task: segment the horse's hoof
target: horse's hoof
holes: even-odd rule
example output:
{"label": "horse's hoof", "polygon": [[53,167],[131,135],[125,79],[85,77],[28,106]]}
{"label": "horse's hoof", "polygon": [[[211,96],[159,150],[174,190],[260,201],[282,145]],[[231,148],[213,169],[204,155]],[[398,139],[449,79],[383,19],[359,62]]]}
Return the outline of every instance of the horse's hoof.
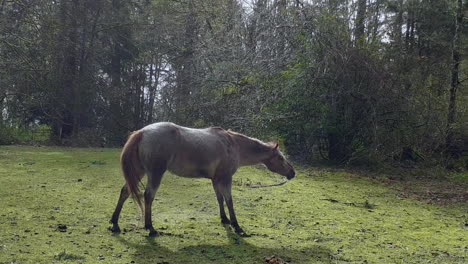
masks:
{"label": "horse's hoof", "polygon": [[235,227],[234,230],[235,228],[235,233],[243,237],[244,237],[248,236],[243,229],[239,227]]}
{"label": "horse's hoof", "polygon": [[111,226],[113,227],[109,227],[108,230],[114,233],[120,233],[121,231],[119,227],[120,226]]}
{"label": "horse's hoof", "polygon": [[235,231],[236,234],[241,237],[250,237],[252,236],[246,233],[242,230],[239,231]]}
{"label": "horse's hoof", "polygon": [[244,237],[251,237],[251,235],[244,232],[240,233],[238,233],[239,236]]}
{"label": "horse's hoof", "polygon": [[152,230],[152,232],[151,230],[148,236],[151,237],[155,237],[159,235],[159,234],[156,230]]}

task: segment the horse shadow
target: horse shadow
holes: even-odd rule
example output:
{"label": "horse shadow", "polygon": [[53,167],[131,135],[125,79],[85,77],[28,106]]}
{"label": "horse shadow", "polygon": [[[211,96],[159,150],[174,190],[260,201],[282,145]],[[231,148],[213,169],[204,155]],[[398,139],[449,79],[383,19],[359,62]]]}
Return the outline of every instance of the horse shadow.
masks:
{"label": "horse shadow", "polygon": [[[230,227],[225,226],[228,243],[221,245],[203,244],[184,247],[174,251],[163,245],[158,238],[146,237],[146,243],[137,243],[126,238],[120,235],[115,236],[125,246],[134,250],[132,257],[133,263],[150,263],[165,264],[188,263],[272,263],[278,264],[289,263],[311,263],[315,262],[326,263],[336,263],[337,260],[342,260],[327,248],[318,245],[308,248],[300,248],[296,249],[288,247],[276,248],[259,247],[246,241],[246,239],[234,233]],[[267,262],[266,258],[271,258],[273,255],[281,260],[272,262]]]}

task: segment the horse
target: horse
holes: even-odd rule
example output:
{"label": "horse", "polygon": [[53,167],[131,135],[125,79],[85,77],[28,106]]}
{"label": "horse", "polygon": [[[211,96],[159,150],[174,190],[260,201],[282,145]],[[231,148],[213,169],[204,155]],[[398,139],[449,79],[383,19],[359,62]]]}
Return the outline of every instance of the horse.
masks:
{"label": "horse", "polygon": [[[295,170],[280,151],[277,143],[265,143],[257,139],[238,133],[218,127],[212,127],[201,129],[188,128],[168,122],[159,122],[147,126],[132,133],[123,148],[120,161],[124,177],[126,182],[121,190],[117,205],[110,221],[112,227],[108,229],[115,233],[121,232],[117,222],[124,203],[131,194],[144,213],[144,228],[149,231],[150,238],[158,235],[152,224],[152,203],[164,173],[168,171],[178,176],[192,178],[205,178],[210,179],[217,199],[222,224],[230,224],[238,235],[246,235],[243,229],[239,226],[234,209],[231,193],[232,178],[238,167],[253,165],[262,163],[271,171],[284,176],[289,180],[295,177]],[[144,208],[140,196],[139,184],[145,173],[147,177],[147,184],[144,193]],[[228,219],[224,209],[225,202],[230,215]]]}

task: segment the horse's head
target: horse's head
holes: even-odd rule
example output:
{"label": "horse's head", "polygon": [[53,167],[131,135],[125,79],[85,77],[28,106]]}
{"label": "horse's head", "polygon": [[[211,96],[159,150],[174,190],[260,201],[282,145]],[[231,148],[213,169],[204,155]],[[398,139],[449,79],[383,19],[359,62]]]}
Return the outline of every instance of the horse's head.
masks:
{"label": "horse's head", "polygon": [[277,143],[271,150],[271,156],[265,160],[263,162],[270,171],[277,173],[284,176],[289,180],[295,177],[295,171],[291,164],[287,161],[283,154],[279,151]]}

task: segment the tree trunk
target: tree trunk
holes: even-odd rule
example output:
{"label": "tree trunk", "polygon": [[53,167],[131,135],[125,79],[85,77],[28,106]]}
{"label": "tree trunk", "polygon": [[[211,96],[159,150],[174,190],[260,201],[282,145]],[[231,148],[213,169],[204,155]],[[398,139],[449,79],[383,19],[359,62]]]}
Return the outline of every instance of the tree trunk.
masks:
{"label": "tree trunk", "polygon": [[[369,26],[369,31],[368,35],[370,35],[371,42],[374,43],[380,41],[380,40],[378,37],[378,31],[381,21],[380,23],[381,15],[381,1],[377,0],[374,4],[375,8],[373,13],[373,21],[371,26]],[[372,33],[371,31],[370,29],[372,29]]]}
{"label": "tree trunk", "polygon": [[453,39],[452,50],[452,59],[451,80],[451,84],[449,94],[449,101],[447,121],[446,148],[448,154],[451,155],[454,149],[454,134],[453,127],[456,122],[456,110],[457,92],[459,88],[459,71],[461,60],[462,60],[460,52],[460,33],[462,32],[463,14],[463,5],[462,0],[458,0],[457,5],[457,15],[455,23],[455,27]]}
{"label": "tree trunk", "polygon": [[276,4],[277,8],[277,12],[276,16],[277,24],[276,26],[277,30],[277,43],[276,52],[277,60],[280,61],[282,60],[285,52],[286,34],[285,35],[286,25],[285,14],[287,5],[287,1],[285,0],[277,0]]}
{"label": "tree trunk", "polygon": [[414,12],[414,5],[412,1],[411,0],[408,4],[407,18],[406,21],[405,41],[406,49],[407,51],[411,51],[414,45],[413,40],[414,42],[414,25],[415,25],[414,21],[415,17]]}
{"label": "tree trunk", "polygon": [[56,119],[54,123],[53,135],[60,144],[62,139],[71,137],[78,125],[76,118],[77,107],[79,107],[79,96],[75,96],[79,93],[77,85],[78,63],[77,43],[78,39],[78,24],[75,15],[78,3],[75,0],[70,2],[61,2],[59,8],[59,17],[62,27],[60,31],[60,35],[57,41],[57,51],[59,55],[56,64],[56,77],[55,75],[56,89],[55,99],[59,102],[56,106]]}
{"label": "tree trunk", "polygon": [[[71,65],[73,72],[71,77],[73,78],[72,83],[71,89],[72,97],[71,96],[72,104],[71,115],[72,120],[72,124],[70,136],[74,136],[79,132],[82,113],[81,108],[82,104],[81,99],[82,95],[82,91],[80,89],[80,82],[78,82],[79,74],[80,74],[79,69],[78,40],[79,34],[78,23],[78,19],[80,15],[85,17],[87,15],[83,12],[78,11],[82,11],[79,0],[73,0],[72,5],[74,11],[79,13],[75,16],[71,17],[72,23],[71,21],[70,45],[73,52],[70,54],[74,57],[71,58]],[[83,28],[81,34],[85,34],[84,30]]]}
{"label": "tree trunk", "polygon": [[354,33],[355,41],[356,45],[360,40],[361,39],[363,39],[365,31],[365,22],[367,5],[366,0],[358,0],[358,6],[357,13],[355,21],[355,29]]}
{"label": "tree trunk", "polygon": [[194,57],[197,25],[196,24],[196,17],[195,6],[191,0],[188,5],[188,12],[185,23],[185,31],[182,40],[182,50],[180,57],[177,61],[177,82],[175,94],[175,122],[187,125],[190,125],[186,123],[191,119],[189,115],[192,114],[189,109],[190,103],[190,98],[193,88],[193,81],[195,76],[194,61]]}
{"label": "tree trunk", "polygon": [[393,40],[396,44],[397,47],[400,47],[402,38],[402,33],[403,13],[403,0],[399,0],[398,3],[398,12],[396,16],[395,22],[393,28]]}

